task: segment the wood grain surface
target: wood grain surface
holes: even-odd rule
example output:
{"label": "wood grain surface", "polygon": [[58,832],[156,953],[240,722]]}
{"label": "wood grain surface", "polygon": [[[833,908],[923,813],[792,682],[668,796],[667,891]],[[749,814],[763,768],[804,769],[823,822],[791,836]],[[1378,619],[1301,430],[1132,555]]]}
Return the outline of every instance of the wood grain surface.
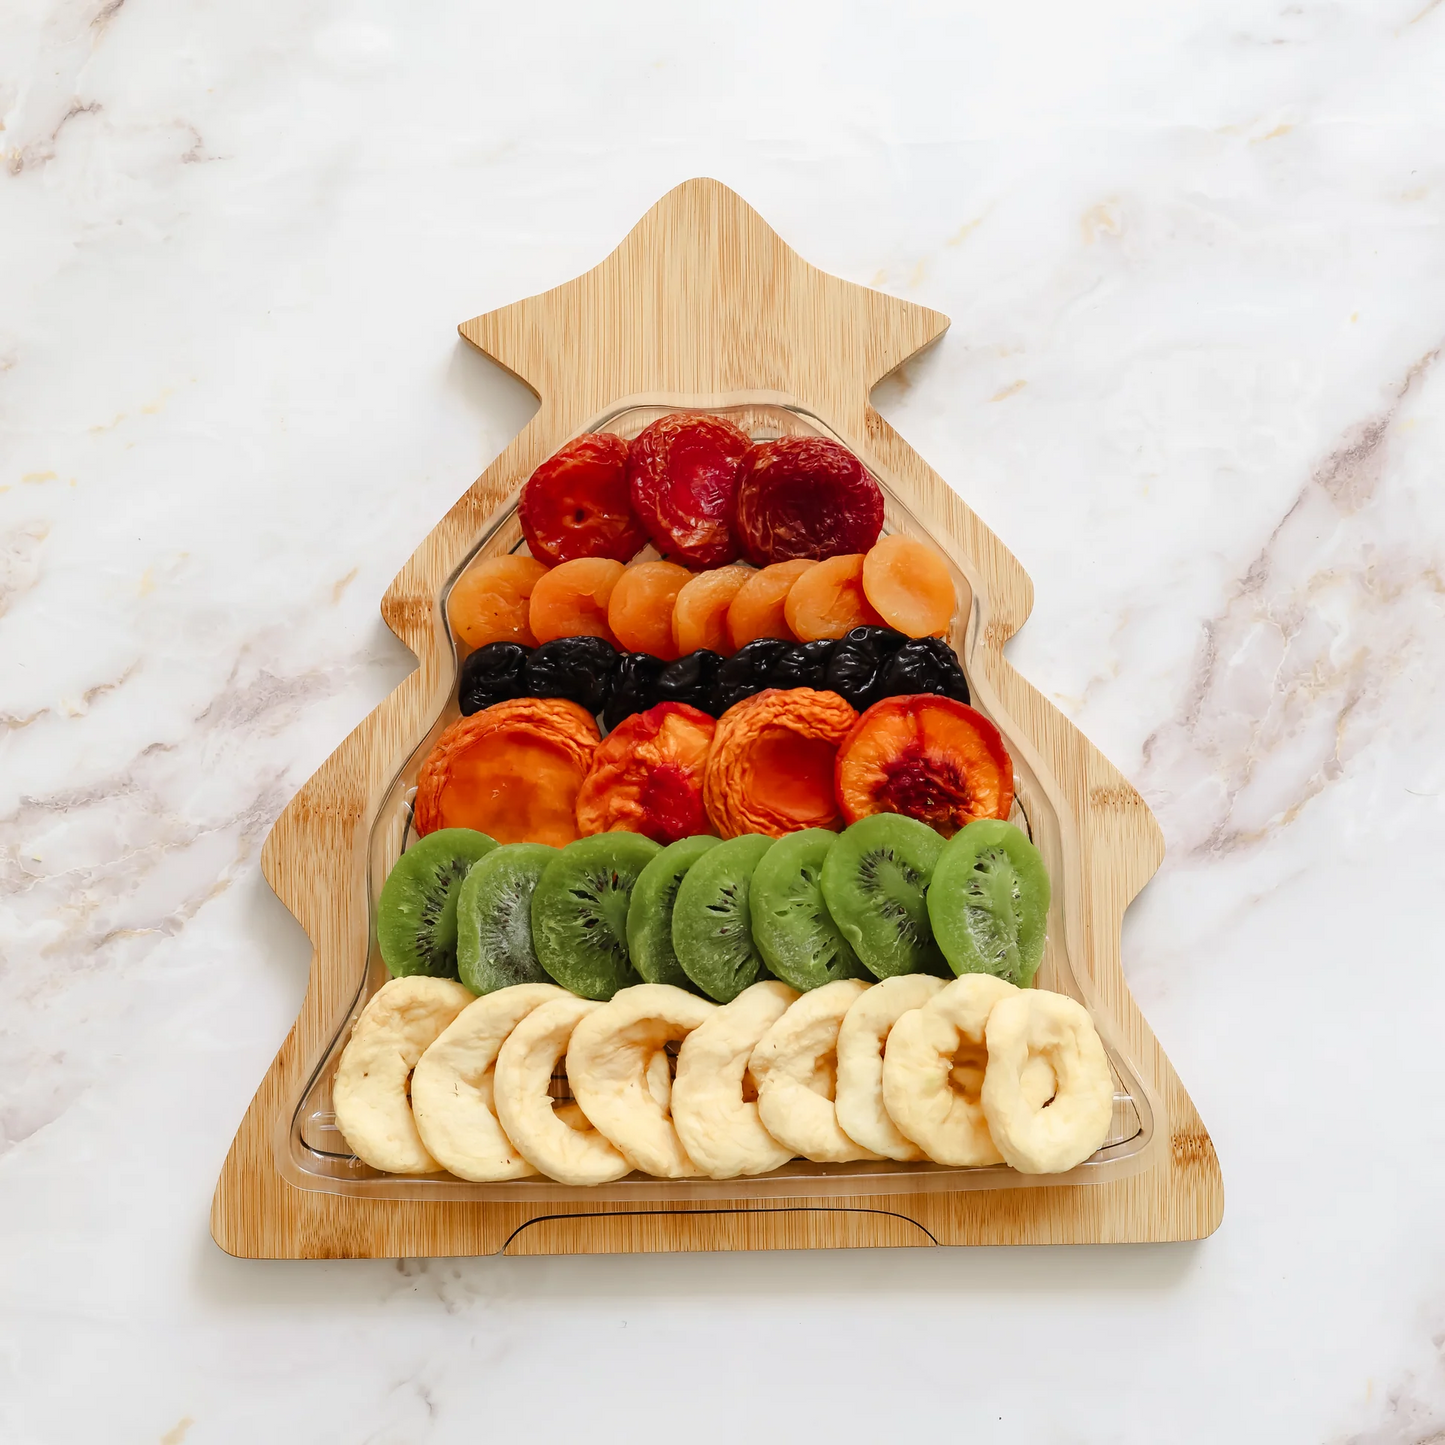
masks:
{"label": "wood grain surface", "polygon": [[[942,315],[825,274],[804,262],[731,190],[700,178],[669,192],[599,266],[562,286],[462,324],[461,335],[536,391],[541,410],[423,541],[382,600],[385,621],[418,657],[419,667],[340,746],[283,811],[262,852],[263,873],[307,933],[315,949],[302,1010],[249,1107],[226,1160],[212,1204],[212,1232],[220,1247],[240,1257],[297,1258],[1150,1241],[1195,1239],[1215,1230],[1223,1214],[1223,1188],[1215,1152],[1197,1112],[1127,989],[1119,954],[1122,913],[1162,860],[1162,837],[1149,809],[1123,776],[1004,660],[1003,647],[1031,611],[1032,584],[1007,549],[867,403],[872,386],[947,328]],[[814,413],[892,482],[934,539],[974,573],[990,607],[972,659],[1069,810],[1081,850],[1078,959],[1101,1016],[1158,1101],[1157,1140],[1145,1171],[1110,1183],[835,1199],[701,1203],[539,1205],[368,1199],[296,1188],[278,1174],[275,1150],[289,1115],[353,998],[369,947],[365,854],[372,821],[400,768],[448,702],[455,668],[438,597],[495,512],[562,442],[625,400],[719,406],[732,394],[765,392]]]}

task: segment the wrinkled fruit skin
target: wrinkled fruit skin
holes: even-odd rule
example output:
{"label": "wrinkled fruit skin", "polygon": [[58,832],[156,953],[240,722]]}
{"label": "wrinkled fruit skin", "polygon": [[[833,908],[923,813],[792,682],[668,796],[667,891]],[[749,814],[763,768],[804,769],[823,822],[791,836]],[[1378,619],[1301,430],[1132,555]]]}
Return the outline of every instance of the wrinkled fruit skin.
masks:
{"label": "wrinkled fruit skin", "polygon": [[750,441],[736,426],[720,417],[674,413],[656,420],[633,440],[628,451],[627,475],[631,506],[650,539],[664,557],[696,570],[718,567],[737,558],[740,549],[731,527],[738,482]]}
{"label": "wrinkled fruit skin", "polygon": [[501,701],[520,697],[528,694],[524,668],[533,649],[511,642],[493,642],[470,654],[462,664],[458,685],[459,705],[462,715],[467,716]]}
{"label": "wrinkled fruit skin", "polygon": [[887,694],[885,675],[892,657],[906,640],[902,634],[885,627],[861,626],[851,630],[837,642],[825,672],[824,686],[842,696],[860,713]]}
{"label": "wrinkled fruit skin", "polygon": [[684,704],[665,702],[622,721],[599,746],[577,798],[578,829],[583,835],[620,830],[640,833],[665,846],[684,838],[708,832],[709,825],[702,797],[705,768],[716,724],[709,715]]}
{"label": "wrinkled fruit skin", "polygon": [[970,702],[970,693],[963,670],[953,649],[939,638],[926,637],[907,641],[888,661],[884,675],[882,697],[914,693],[930,693],[949,697],[966,704]]}
{"label": "wrinkled fruit skin", "polygon": [[723,660],[720,654],[704,649],[699,649],[665,666],[659,677],[656,690],[658,700],[686,703],[716,718],[723,710],[720,693],[719,674]]}
{"label": "wrinkled fruit skin", "polygon": [[757,443],[749,451],[738,487],[734,528],[747,560],[758,566],[801,558],[824,559],[843,554],[866,553],[879,538],[884,518],[884,498],[878,485],[851,451],[826,438],[789,436]]}
{"label": "wrinkled fruit skin", "polygon": [[778,688],[805,687],[822,690],[825,686],[825,676],[828,664],[837,645],[835,640],[822,639],[805,643],[792,645],[787,653],[780,656],[771,669],[769,685]]}
{"label": "wrinkled fruit skin", "polygon": [[602,713],[603,724],[613,730],[629,715],[643,712],[654,706],[658,700],[657,683],[666,665],[664,660],[649,653],[620,653],[612,676],[608,699]]}
{"label": "wrinkled fruit skin", "polygon": [[780,639],[756,639],[746,644],[722,663],[719,671],[720,705],[725,710],[745,698],[776,684],[772,680],[772,670],[780,660],[793,651],[793,645]]}
{"label": "wrinkled fruit skin", "polygon": [[612,677],[617,661],[617,653],[610,643],[601,638],[582,636],[554,640],[538,647],[527,660],[525,678],[528,695],[541,698],[566,698],[594,714],[601,713],[607,701]]}
{"label": "wrinkled fruit skin", "polygon": [[647,541],[646,533],[632,510],[627,477],[628,443],[610,432],[576,437],[536,469],[522,490],[517,515],[532,556],[551,564],[581,558],[606,558],[626,563]]}

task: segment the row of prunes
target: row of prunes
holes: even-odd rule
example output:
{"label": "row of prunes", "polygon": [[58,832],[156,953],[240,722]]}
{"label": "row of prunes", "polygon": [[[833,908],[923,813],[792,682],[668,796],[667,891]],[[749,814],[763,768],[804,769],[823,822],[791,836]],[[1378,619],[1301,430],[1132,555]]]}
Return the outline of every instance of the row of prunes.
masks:
{"label": "row of prunes", "polygon": [[756,639],[728,657],[702,649],[669,663],[647,653],[619,652],[604,639],[586,636],[558,639],[533,649],[511,642],[493,642],[470,654],[461,666],[459,708],[465,716],[503,700],[524,696],[566,698],[599,716],[609,731],[625,717],[667,700],[688,703],[716,717],[741,700],[769,688],[807,687],[835,691],[860,712],[884,697],[921,693],[941,694],[968,703],[970,692],[957,656],[943,640],[928,637],[911,639],[887,627],[859,626],[840,639],[794,643],[773,639]]}

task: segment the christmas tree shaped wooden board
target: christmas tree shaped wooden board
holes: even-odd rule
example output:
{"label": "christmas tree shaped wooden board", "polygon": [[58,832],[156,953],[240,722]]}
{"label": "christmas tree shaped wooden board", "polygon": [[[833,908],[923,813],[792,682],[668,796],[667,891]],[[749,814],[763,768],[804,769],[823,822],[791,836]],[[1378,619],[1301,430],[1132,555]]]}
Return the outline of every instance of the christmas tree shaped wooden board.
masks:
{"label": "christmas tree shaped wooden board", "polygon": [[[263,851],[264,873],[315,948],[302,1011],[255,1096],[230,1151],[213,1201],[212,1234],[225,1250],[244,1257],[311,1258],[918,1245],[1158,1241],[1200,1238],[1218,1227],[1224,1200],[1216,1154],[1193,1105],[1130,995],[1120,965],[1121,915],[1162,859],[1162,835],[1140,796],[1085,738],[1008,665],[1002,649],[1030,613],[1031,582],[1004,546],[868,404],[871,387],[945,331],[944,316],[823,273],[801,260],[736,194],[712,180],[692,180],[666,195],[605,260],[577,280],[464,323],[461,335],[537,393],[541,410],[426,538],[383,599],[384,619],[417,656],[420,667],[343,742],[282,813]],[[456,715],[457,652],[444,611],[449,586],[472,561],[519,546],[516,494],[537,465],[578,432],[609,429],[629,438],[656,416],[679,408],[720,411],[756,437],[797,432],[834,437],[857,454],[884,487],[887,530],[913,532],[945,554],[965,600],[951,639],[966,668],[976,705],[998,724],[1016,764],[1018,819],[1042,852],[1054,885],[1040,985],[1076,996],[1091,1012],[1116,1073],[1115,1116],[1104,1149],[1068,1175],[1027,1177],[1003,1168],[956,1170],[882,1162],[826,1166],[788,1165],[775,1176],[723,1182],[630,1178],[596,1191],[533,1181],[477,1186],[443,1175],[403,1178],[376,1174],[351,1157],[330,1113],[330,1078],[356,1013],[385,978],[374,938],[375,895],[408,836],[408,791],[431,741]]]}

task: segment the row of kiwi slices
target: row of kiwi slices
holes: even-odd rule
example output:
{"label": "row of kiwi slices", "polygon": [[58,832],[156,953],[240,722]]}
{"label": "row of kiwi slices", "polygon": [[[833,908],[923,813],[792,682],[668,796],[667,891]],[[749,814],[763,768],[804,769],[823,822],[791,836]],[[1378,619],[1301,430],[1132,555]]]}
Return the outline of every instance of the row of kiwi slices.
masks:
{"label": "row of kiwi slices", "polygon": [[588,836],[559,849],[534,843],[499,844],[467,828],[434,831],[403,854],[381,890],[376,923],[381,953],[391,973],[456,976],[477,995],[523,982],[555,982],[583,997],[602,1000],[638,982],[675,984],[727,1003],[759,978],[773,976],[803,992],[841,978],[886,978],[902,974],[987,972],[1026,987],[1042,958],[1050,890],[1042,859],[1025,834],[1010,824],[991,820],[972,823],[947,842],[929,826],[902,815],[877,813],[838,833],[814,828],[783,836],[689,837],[664,847],[639,834],[616,832]]}

